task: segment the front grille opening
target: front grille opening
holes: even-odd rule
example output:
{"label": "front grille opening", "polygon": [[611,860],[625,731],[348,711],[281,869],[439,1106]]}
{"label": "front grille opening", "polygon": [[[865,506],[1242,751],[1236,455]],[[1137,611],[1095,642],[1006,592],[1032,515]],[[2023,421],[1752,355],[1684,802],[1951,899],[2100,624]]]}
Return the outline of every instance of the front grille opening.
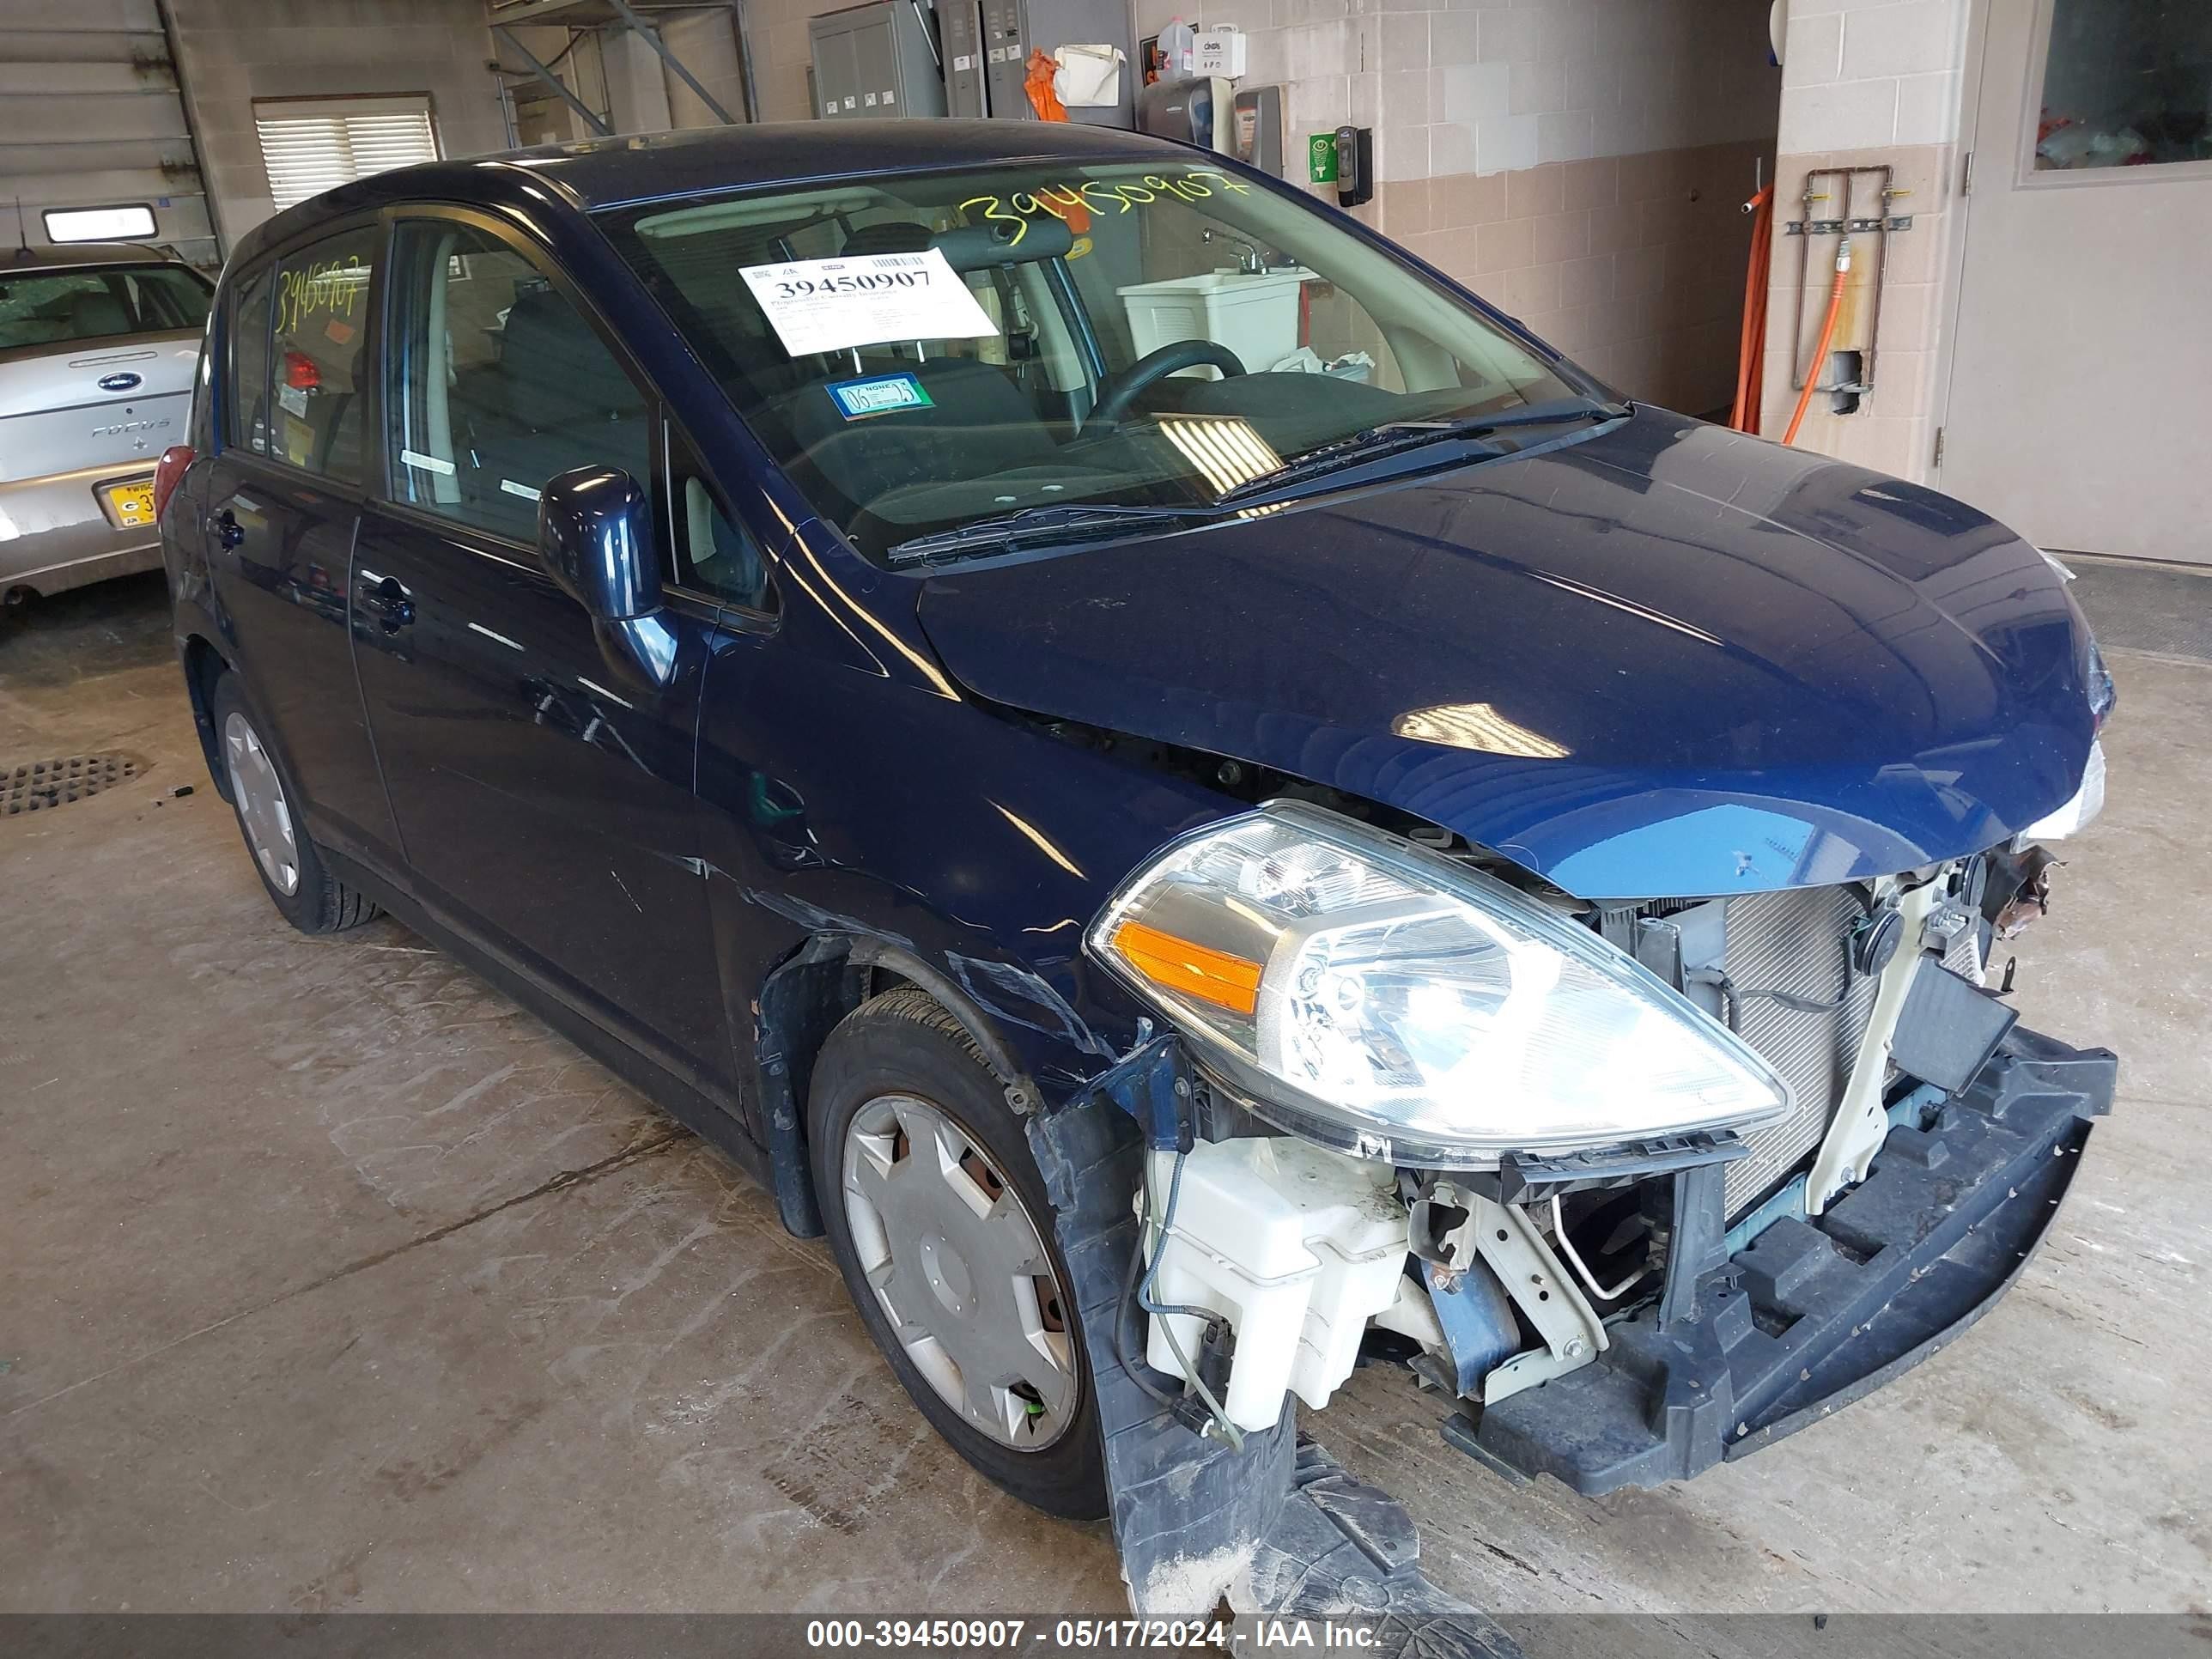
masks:
{"label": "front grille opening", "polygon": [[0,771],[0,816],[14,816],[58,809],[137,776],[142,764],[137,757],[116,751],[37,760],[21,763]]}
{"label": "front grille opening", "polygon": [[1663,1218],[1653,1215],[1646,1206],[1660,1193],[1668,1190],[1663,1183],[1639,1183],[1630,1187],[1566,1193],[1539,1221],[1551,1229],[1555,1249],[1564,1255],[1595,1307],[1603,1313],[1618,1310],[1656,1294],[1661,1286],[1665,1233]]}

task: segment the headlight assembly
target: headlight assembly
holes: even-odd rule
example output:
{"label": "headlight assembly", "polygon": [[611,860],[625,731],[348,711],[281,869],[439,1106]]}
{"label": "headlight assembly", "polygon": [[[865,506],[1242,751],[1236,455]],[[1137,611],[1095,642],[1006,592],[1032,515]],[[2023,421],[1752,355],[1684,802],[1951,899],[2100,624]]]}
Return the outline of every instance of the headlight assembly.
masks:
{"label": "headlight assembly", "polygon": [[1585,927],[1486,876],[1333,813],[1280,801],[1189,836],[1148,861],[1109,902],[1087,936],[1091,951],[1183,1033],[1208,1066],[1277,1126],[1407,1163],[1484,1168],[1508,1151],[1550,1152],[1702,1129],[1743,1129],[1771,1121],[1787,1109],[1786,1085],[1759,1055],[1647,970]]}

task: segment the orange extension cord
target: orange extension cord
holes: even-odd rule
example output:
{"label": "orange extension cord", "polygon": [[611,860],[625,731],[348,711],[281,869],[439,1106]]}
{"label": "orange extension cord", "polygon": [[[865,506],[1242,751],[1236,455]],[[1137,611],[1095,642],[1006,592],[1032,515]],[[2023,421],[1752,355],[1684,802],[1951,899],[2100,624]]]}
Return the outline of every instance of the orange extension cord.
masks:
{"label": "orange extension cord", "polygon": [[1838,324],[1850,265],[1850,240],[1844,238],[1839,246],[1829,302],[1820,339],[1796,405],[1782,441],[1785,446],[1794,445],[1826,365]]}
{"label": "orange extension cord", "polygon": [[1753,216],[1752,238],[1744,299],[1735,395],[1729,422],[1732,429],[1756,435],[1760,430],[1760,406],[1765,353],[1773,210],[1773,191],[1771,185],[1760,188],[1744,206],[1744,211]]}

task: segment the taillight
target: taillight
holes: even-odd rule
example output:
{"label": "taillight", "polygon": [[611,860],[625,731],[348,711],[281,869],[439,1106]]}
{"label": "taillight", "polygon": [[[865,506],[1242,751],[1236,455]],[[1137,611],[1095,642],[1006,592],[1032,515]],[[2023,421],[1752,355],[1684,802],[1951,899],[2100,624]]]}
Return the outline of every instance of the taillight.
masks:
{"label": "taillight", "polygon": [[174,490],[195,458],[195,450],[189,445],[175,445],[166,449],[159,459],[153,480],[155,520],[157,523]]}

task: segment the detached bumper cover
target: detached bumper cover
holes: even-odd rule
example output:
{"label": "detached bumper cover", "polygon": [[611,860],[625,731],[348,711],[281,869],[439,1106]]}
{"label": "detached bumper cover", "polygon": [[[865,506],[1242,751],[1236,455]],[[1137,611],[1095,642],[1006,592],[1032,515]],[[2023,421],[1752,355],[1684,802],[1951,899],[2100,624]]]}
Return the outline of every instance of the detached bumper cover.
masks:
{"label": "detached bumper cover", "polygon": [[1978,1319],[2008,1289],[2058,1212],[2094,1118],[2109,1111],[2118,1067],[2109,1050],[2080,1050],[2015,1028],[1966,1091],[1940,1105],[1924,1129],[1893,1128],[1868,1180],[1818,1218],[1778,1220],[1731,1257],[1719,1249],[1718,1181],[1678,1177],[1678,1214],[1690,1200],[1710,1212],[1678,1228],[1677,1259],[1662,1303],[1609,1328],[1613,1345],[1591,1364],[1486,1409],[1446,1420],[1445,1438],[1510,1477],[1549,1474],[1588,1495],[1683,1479],[1774,1442],[1875,1389],[1937,1351]]}

